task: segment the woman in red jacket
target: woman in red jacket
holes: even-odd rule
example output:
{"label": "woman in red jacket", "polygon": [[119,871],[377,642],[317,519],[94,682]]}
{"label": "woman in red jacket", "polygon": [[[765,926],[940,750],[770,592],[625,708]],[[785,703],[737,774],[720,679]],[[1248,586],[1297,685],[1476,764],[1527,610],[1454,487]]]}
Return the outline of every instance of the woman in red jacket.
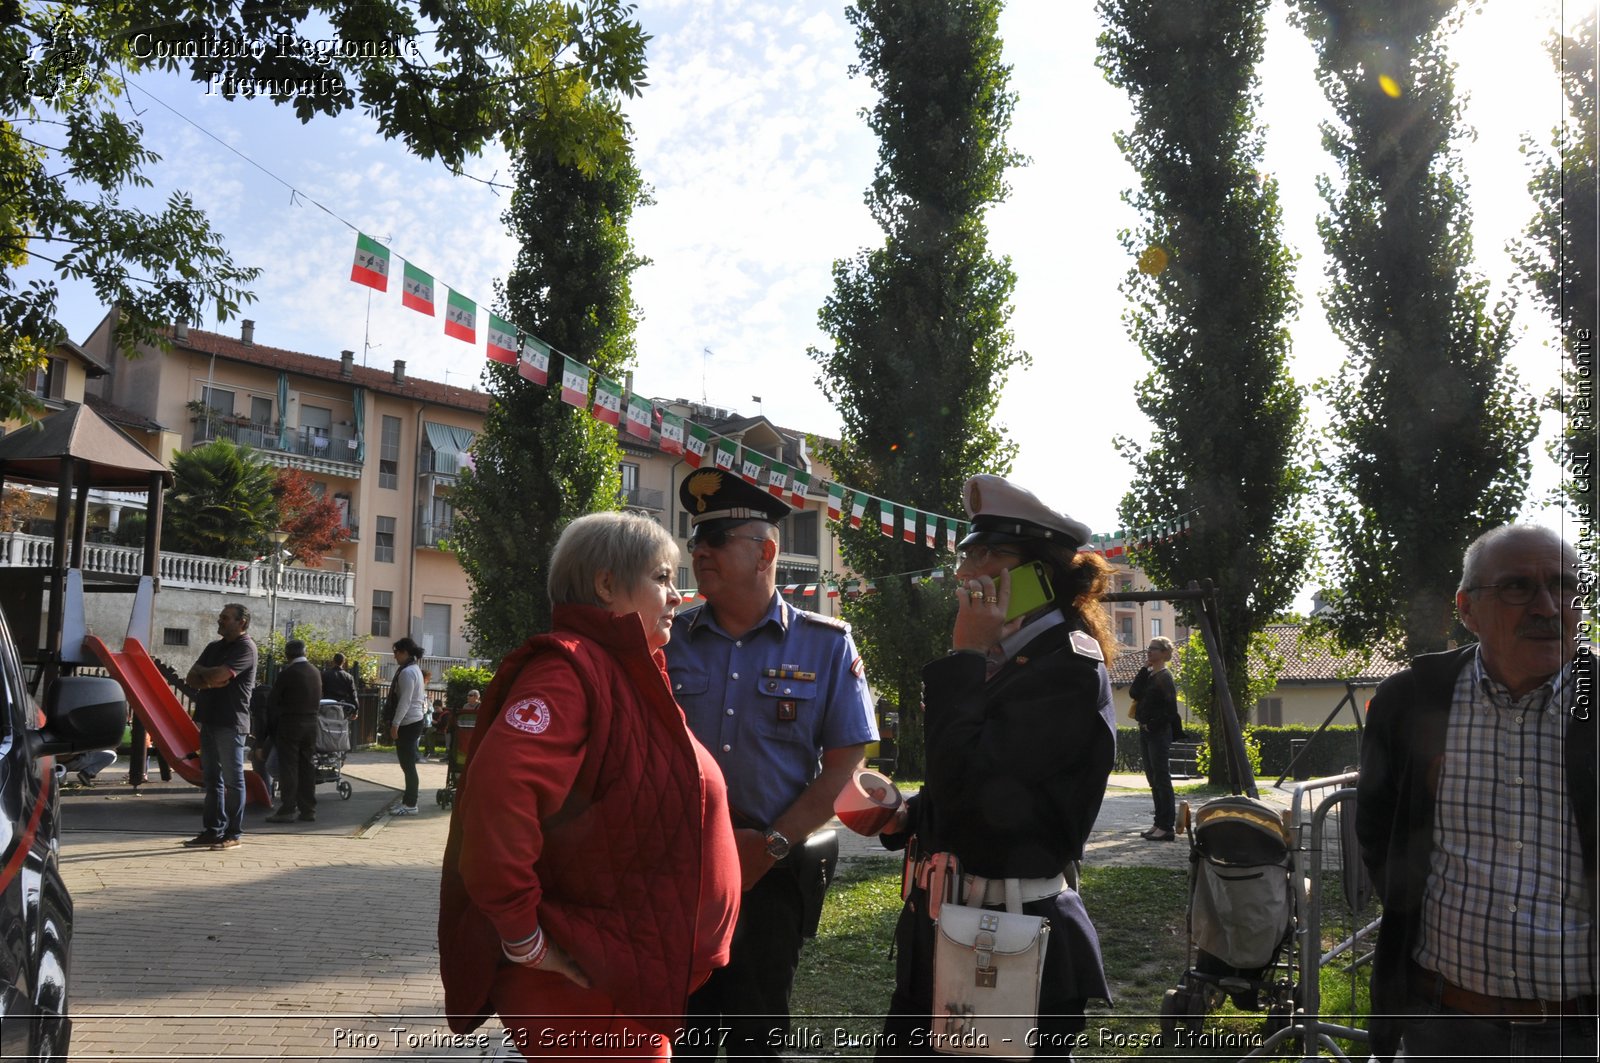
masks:
{"label": "woman in red jacket", "polygon": [[453,1030],[467,1034],[495,1011],[525,1057],[668,1058],[688,994],[727,958],[738,905],[739,871],[722,774],[689,731],[669,688],[662,655],[681,596],[672,584],[679,552],[669,533],[644,516],[605,512],[576,518],[558,539],[548,571],[553,631],[530,639],[502,661],[486,694],[458,794],[444,861],[439,932],[446,1010]]}

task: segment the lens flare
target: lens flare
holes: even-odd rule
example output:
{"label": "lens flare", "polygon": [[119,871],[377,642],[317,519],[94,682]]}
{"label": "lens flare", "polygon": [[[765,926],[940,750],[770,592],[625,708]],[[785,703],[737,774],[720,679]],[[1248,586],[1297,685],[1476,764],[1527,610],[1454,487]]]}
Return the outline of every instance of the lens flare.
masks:
{"label": "lens flare", "polygon": [[1140,254],[1137,264],[1139,271],[1147,275],[1156,276],[1165,271],[1168,261],[1168,255],[1161,247],[1153,245],[1148,247]]}
{"label": "lens flare", "polygon": [[1386,74],[1379,76],[1378,81],[1381,90],[1389,97],[1398,99],[1402,94],[1402,90],[1399,84],[1392,78]]}

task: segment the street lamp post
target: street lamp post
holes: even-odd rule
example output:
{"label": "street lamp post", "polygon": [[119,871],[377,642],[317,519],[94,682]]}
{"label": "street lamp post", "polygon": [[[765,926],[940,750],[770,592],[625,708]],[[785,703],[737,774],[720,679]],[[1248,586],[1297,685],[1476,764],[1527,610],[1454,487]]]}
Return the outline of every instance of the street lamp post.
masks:
{"label": "street lamp post", "polygon": [[268,661],[269,667],[273,660],[272,641],[276,633],[276,618],[284,551],[283,547],[289,534],[281,528],[272,530],[268,535],[272,545],[270,570],[269,595],[270,602],[268,642]]}

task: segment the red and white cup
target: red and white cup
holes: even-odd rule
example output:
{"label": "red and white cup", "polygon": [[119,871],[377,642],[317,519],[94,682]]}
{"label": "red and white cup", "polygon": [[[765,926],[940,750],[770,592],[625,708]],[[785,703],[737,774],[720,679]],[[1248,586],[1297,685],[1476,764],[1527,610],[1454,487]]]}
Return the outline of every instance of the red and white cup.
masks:
{"label": "red and white cup", "polygon": [[892,780],[878,772],[868,769],[861,769],[856,772],[834,800],[834,812],[845,826],[857,833],[866,836],[875,836],[889,826],[902,803],[902,796]]}

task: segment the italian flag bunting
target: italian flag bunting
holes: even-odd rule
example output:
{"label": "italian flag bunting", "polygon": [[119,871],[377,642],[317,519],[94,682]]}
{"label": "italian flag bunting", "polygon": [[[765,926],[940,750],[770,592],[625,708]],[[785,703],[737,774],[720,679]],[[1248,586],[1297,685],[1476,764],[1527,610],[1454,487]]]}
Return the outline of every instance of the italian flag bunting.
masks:
{"label": "italian flag bunting", "polygon": [[627,404],[625,429],[631,435],[646,440],[651,436],[653,416],[653,407],[649,401],[638,395],[631,395]]}
{"label": "italian flag bunting", "polygon": [[868,496],[858,491],[852,494],[850,521],[851,528],[858,529],[862,528]]}
{"label": "italian flag bunting", "polygon": [[590,371],[586,365],[570,357],[563,357],[561,400],[580,409],[587,409]]}
{"label": "italian flag bunting", "polygon": [[894,504],[886,500],[879,499],[880,525],[881,531],[884,536],[893,538],[895,521]]}
{"label": "italian flag bunting", "polygon": [[404,306],[429,316],[434,316],[434,282],[432,276],[406,261],[403,272],[402,301]]}
{"label": "italian flag bunting", "polygon": [[759,486],[764,465],[763,456],[757,452],[745,448],[742,452],[742,459],[739,472],[742,478],[753,485]]}
{"label": "italian flag bunting", "polygon": [[687,435],[684,441],[685,462],[694,468],[698,468],[703,464],[710,445],[711,431],[698,423],[686,421]]}
{"label": "italian flag bunting", "polygon": [[487,337],[487,356],[490,360],[509,365],[517,365],[519,360],[516,328],[499,316],[490,312]]}
{"label": "italian flag bunting", "polygon": [[674,454],[681,454],[685,453],[684,440],[684,422],[681,416],[673,413],[664,411],[662,415],[662,421],[660,429],[660,448],[663,453]]}
{"label": "italian flag bunting", "polygon": [[551,348],[533,336],[524,336],[522,342],[518,370],[520,376],[532,383],[547,387],[549,380],[549,365]]}
{"label": "italian flag bunting", "polygon": [[767,469],[766,486],[769,493],[775,497],[782,499],[788,494],[787,490],[790,470],[786,465],[774,460],[769,465]]}
{"label": "italian flag bunting", "polygon": [[739,448],[737,444],[727,438],[718,436],[715,443],[713,457],[715,466],[728,471],[733,471],[736,461]]}
{"label": "italian flag bunting", "polygon": [[841,484],[830,482],[827,486],[827,516],[829,520],[838,521],[842,518],[844,490]]}
{"label": "italian flag bunting", "polygon": [[598,420],[612,426],[618,426],[621,420],[622,400],[622,384],[600,374],[597,378],[592,414]]}
{"label": "italian flag bunting", "polygon": [[929,549],[936,549],[936,542],[938,518],[930,513],[923,513],[924,537],[925,546]]}
{"label": "italian flag bunting", "polygon": [[946,532],[946,546],[949,551],[953,552],[957,549],[958,535],[958,528],[959,522],[952,518],[945,517],[943,520]]}
{"label": "italian flag bunting", "polygon": [[386,292],[391,257],[388,249],[363,234],[358,233],[358,237],[350,280],[382,292]]}
{"label": "italian flag bunting", "polygon": [[811,473],[794,469],[790,483],[790,504],[796,508],[804,508],[812,477]]}
{"label": "italian flag bunting", "polygon": [[477,308],[475,302],[447,286],[447,309],[444,330],[446,335],[471,343],[476,343],[476,318]]}
{"label": "italian flag bunting", "polygon": [[902,506],[902,537],[905,542],[916,543],[918,519],[918,511],[906,506]]}

